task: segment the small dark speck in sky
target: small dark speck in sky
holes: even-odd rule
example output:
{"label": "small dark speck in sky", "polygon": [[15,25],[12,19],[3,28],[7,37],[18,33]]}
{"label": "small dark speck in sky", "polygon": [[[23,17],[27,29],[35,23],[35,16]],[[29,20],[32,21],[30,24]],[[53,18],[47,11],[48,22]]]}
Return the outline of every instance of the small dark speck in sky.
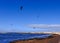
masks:
{"label": "small dark speck in sky", "polygon": [[20,6],[20,10],[23,10],[23,6]]}

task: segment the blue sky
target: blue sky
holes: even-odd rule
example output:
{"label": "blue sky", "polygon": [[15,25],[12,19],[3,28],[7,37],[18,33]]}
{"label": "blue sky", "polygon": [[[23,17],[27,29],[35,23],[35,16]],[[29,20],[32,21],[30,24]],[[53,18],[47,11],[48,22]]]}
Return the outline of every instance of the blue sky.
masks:
{"label": "blue sky", "polygon": [[[30,24],[60,24],[60,0],[21,0],[23,1],[19,0],[0,0],[0,32],[13,32],[11,31],[16,32],[40,32],[49,31],[53,31],[57,32],[60,31],[60,29],[33,29],[28,27],[27,25]],[[19,10],[19,7],[22,5],[23,6],[23,10],[21,10],[23,11]],[[12,26],[12,24],[13,24],[13,25]]]}

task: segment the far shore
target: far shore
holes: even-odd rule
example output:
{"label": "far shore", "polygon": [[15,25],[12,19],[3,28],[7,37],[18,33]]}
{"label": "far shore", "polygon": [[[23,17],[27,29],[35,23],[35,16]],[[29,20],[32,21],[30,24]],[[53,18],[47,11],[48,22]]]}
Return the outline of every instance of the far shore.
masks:
{"label": "far shore", "polygon": [[60,32],[0,32],[0,33],[4,34],[9,33],[27,33],[38,34],[59,34],[60,36]]}

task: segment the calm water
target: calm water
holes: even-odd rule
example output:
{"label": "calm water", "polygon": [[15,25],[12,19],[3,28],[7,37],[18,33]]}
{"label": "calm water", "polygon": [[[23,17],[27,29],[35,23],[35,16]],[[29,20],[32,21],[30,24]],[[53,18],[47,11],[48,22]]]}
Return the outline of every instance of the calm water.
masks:
{"label": "calm water", "polygon": [[10,41],[19,40],[25,40],[35,38],[46,38],[52,35],[53,34],[25,34],[19,33],[21,34],[15,33],[8,33],[6,34],[0,34],[0,43],[9,43]]}

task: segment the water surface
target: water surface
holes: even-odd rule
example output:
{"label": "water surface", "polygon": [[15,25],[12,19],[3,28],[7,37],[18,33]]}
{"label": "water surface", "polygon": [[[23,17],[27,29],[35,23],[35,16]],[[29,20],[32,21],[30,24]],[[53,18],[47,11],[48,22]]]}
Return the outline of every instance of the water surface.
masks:
{"label": "water surface", "polygon": [[32,34],[26,33],[28,34],[16,33],[7,33],[5,34],[0,34],[0,43],[9,43],[10,41],[19,40],[26,40],[34,38],[46,38],[52,35],[53,34]]}

